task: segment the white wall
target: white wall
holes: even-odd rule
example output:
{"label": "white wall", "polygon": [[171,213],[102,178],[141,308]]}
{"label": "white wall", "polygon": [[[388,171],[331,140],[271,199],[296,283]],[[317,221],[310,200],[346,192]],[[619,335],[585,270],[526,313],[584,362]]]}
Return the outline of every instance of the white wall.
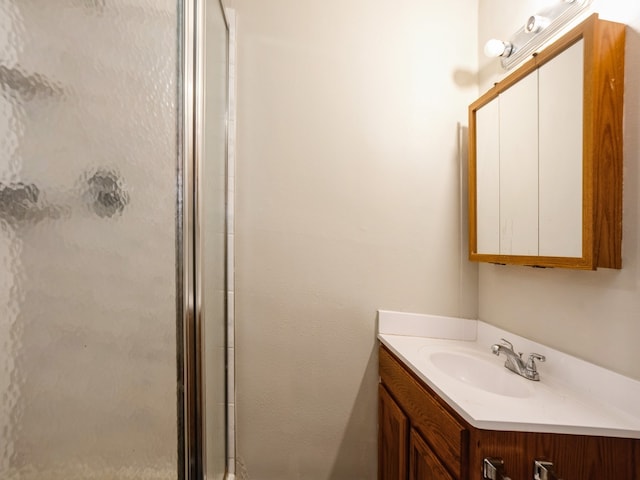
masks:
{"label": "white wall", "polygon": [[461,280],[459,271],[467,265],[460,252],[457,123],[466,124],[467,106],[477,95],[477,0],[396,0],[315,0],[227,0],[225,5],[238,11],[238,117],[236,199],[236,340],[238,476],[253,479],[373,479],[376,471],[377,352],[375,339],[376,309],[381,308],[451,315],[476,316],[475,283],[472,275]]}
{"label": "white wall", "polygon": [[[600,13],[601,18],[627,24],[625,112],[624,123],[624,156],[623,267],[620,271],[603,269],[593,272],[571,271],[559,269],[533,269],[524,267],[483,265],[480,269],[479,313],[480,319],[640,380],[640,351],[637,346],[640,335],[640,253],[638,193],[640,186],[640,95],[637,87],[640,83],[640,3],[629,0],[595,0],[591,9]],[[520,27],[527,17],[548,5],[549,1],[480,0],[479,19],[479,48],[482,92],[499,79],[500,71],[497,60],[484,59],[481,53],[482,46],[490,37],[507,38]]]}

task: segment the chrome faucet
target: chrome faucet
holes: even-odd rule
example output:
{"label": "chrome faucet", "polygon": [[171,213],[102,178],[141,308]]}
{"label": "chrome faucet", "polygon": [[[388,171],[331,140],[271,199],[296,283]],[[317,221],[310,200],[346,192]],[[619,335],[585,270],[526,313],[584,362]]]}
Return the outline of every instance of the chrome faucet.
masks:
{"label": "chrome faucet", "polygon": [[504,366],[515,373],[528,379],[534,381],[539,381],[539,374],[536,365],[535,360],[543,362],[546,360],[545,356],[535,353],[531,353],[526,363],[522,360],[522,353],[516,353],[513,348],[513,346],[510,342],[503,338],[502,339],[502,343],[492,345],[491,349],[494,354],[498,356],[502,353],[504,353],[506,357]]}

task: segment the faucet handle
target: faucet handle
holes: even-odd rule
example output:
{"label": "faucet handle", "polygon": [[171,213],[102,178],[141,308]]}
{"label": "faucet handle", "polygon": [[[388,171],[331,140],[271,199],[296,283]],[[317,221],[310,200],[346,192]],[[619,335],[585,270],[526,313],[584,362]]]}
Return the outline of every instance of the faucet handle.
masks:
{"label": "faucet handle", "polygon": [[536,353],[531,353],[526,364],[526,372],[529,379],[535,380],[539,380],[539,375],[536,367],[535,360],[538,360],[542,362],[546,362],[546,356]]}
{"label": "faucet handle", "polygon": [[538,360],[542,362],[544,362],[546,361],[546,357],[543,355],[536,353],[532,353],[529,355],[528,364],[536,365],[535,364],[534,360]]}

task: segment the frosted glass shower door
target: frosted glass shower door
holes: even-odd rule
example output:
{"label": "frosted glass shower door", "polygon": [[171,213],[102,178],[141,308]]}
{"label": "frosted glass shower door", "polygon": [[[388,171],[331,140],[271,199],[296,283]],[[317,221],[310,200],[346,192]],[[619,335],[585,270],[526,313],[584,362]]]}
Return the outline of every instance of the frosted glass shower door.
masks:
{"label": "frosted glass shower door", "polygon": [[0,472],[1,480],[182,479],[181,406],[179,398],[181,290],[177,265],[180,257],[180,156],[179,139],[180,71],[179,38],[181,16],[177,0],[0,0],[0,128],[2,132],[0,171]]}

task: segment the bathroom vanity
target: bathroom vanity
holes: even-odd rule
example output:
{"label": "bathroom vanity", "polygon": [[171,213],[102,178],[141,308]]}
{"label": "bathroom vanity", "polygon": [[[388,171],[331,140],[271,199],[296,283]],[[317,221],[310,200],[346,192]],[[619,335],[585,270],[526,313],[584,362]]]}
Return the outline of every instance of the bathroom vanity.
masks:
{"label": "bathroom vanity", "polygon": [[[379,480],[481,480],[488,479],[507,480],[595,480],[640,479],[640,415],[591,395],[588,389],[579,393],[563,383],[562,374],[580,378],[593,374],[593,390],[610,388],[614,396],[628,395],[626,402],[637,402],[640,383],[576,359],[576,367],[568,356],[548,349],[544,351],[548,360],[541,369],[541,382],[535,382],[522,378],[503,368],[504,359],[490,355],[490,343],[483,349],[487,333],[474,334],[475,339],[435,338],[407,335],[406,330],[399,335],[379,334],[379,422],[378,426]],[[479,326],[491,336],[504,334],[485,324]],[[559,375],[551,379],[553,371]]]}

